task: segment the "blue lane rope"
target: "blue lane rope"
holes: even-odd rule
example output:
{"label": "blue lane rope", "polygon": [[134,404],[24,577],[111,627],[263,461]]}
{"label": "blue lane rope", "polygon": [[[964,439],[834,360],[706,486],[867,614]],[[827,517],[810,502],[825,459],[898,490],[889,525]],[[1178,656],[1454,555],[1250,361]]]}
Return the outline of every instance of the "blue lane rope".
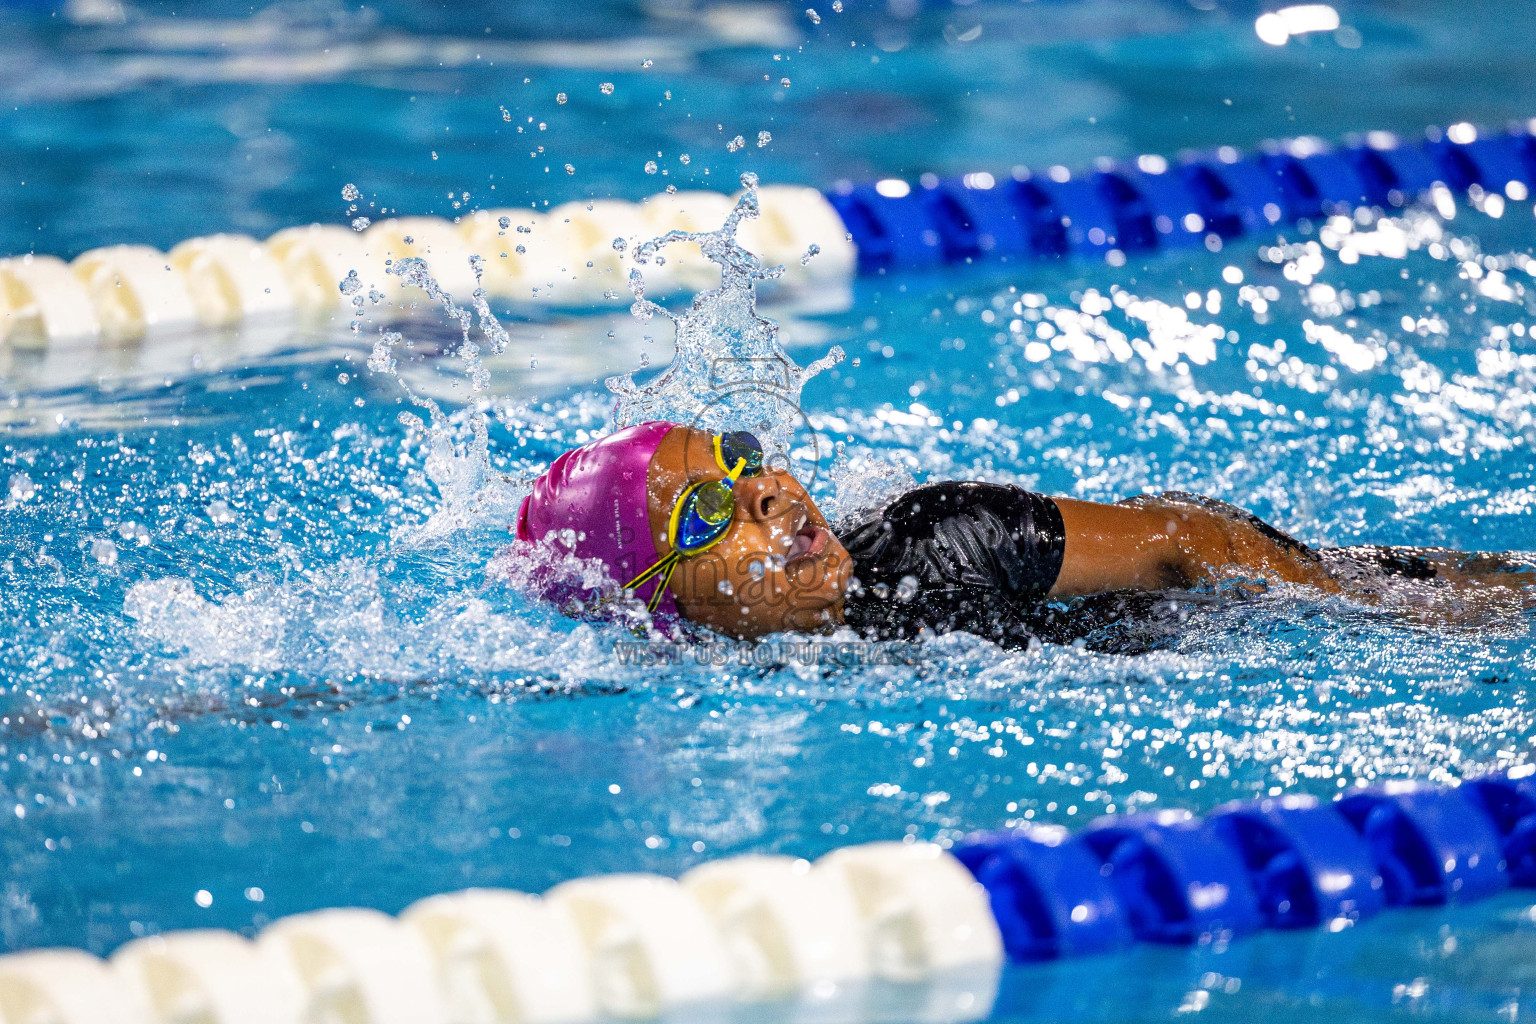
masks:
{"label": "blue lane rope", "polygon": [[1454,141],[1439,135],[1418,144],[1384,144],[1379,136],[1326,152],[1296,145],[1242,156],[1229,149],[1175,163],[1152,157],[1133,164],[1109,164],[1084,176],[1032,175],[1020,169],[1006,179],[979,172],[952,179],[927,175],[916,185],[897,179],[868,183],[844,183],[825,193],[853,239],[860,273],[875,274],[982,260],[1021,260],[1142,253],[1219,244],[1236,237],[1368,206],[1389,209],[1416,204],[1438,185],[1463,194],[1475,188],[1526,199],[1536,178],[1536,138],[1523,129]]}
{"label": "blue lane rope", "polygon": [[1478,900],[1511,887],[1536,888],[1536,774],[1528,767],[1446,788],[1407,783],[1353,793],[1331,803],[1295,796],[1226,804],[1203,819],[1172,811],[1101,818],[1072,836],[1041,828],[969,835],[951,850],[987,890],[1009,959],[1024,962],[1114,951],[1137,941],[1189,945],[1239,937],[1262,929],[1345,928],[1391,907],[1454,904]]}

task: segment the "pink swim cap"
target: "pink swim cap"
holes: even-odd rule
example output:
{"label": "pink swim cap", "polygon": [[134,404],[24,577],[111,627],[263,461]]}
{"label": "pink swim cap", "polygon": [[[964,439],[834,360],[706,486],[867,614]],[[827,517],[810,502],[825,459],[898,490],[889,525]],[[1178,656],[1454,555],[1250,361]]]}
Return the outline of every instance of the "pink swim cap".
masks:
{"label": "pink swim cap", "polygon": [[[559,456],[536,482],[519,509],[515,534],[520,541],[542,541],[552,532],[573,531],[575,545],[560,544],[580,558],[602,560],[616,583],[624,585],[660,558],[650,526],[648,507],[648,468],[657,448],[676,423],[652,421],[626,428]],[[567,586],[545,586],[543,597],[561,603],[580,595]],[[679,614],[672,593],[664,592],[656,611],[667,616]],[[649,597],[649,583],[639,589]]]}

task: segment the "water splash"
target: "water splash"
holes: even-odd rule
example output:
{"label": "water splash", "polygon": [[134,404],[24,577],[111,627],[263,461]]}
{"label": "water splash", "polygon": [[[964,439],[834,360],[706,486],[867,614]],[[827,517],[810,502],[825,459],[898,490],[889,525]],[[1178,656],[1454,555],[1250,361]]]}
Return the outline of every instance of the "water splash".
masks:
{"label": "water splash", "polygon": [[784,351],[777,323],[756,313],[756,282],[780,277],[783,266],[766,267],[735,239],[742,219],[759,217],[757,177],[749,172],[740,177],[744,191],[722,227],[712,232],[672,231],[634,247],[632,259],[639,266],[665,264],[664,249],[671,244],[693,243],[721,270],[721,287],[697,293],[686,312],[674,314],[645,296],[644,277],[638,266],[630,272],[629,285],[636,299],[630,311],[643,325],[659,314],[673,321],[677,350],[668,368],[643,386],[636,386],[632,373],[609,378],[605,384],[618,398],[613,419],[616,429],[659,418],[697,426],[712,432],[735,429],[751,429],[763,441],[769,465],[786,469],[797,426],[805,420],[800,404],[803,387],[812,377],[845,358],[841,347],[835,346],[823,357],[802,368]]}
{"label": "water splash", "polygon": [[[440,494],[441,503],[424,524],[397,531],[394,540],[410,545],[433,541],[485,520],[489,514],[511,517],[525,489],[516,481],[493,472],[489,455],[488,419],[484,408],[474,408],[469,418],[470,439],[461,444],[451,422],[435,401],[418,395],[399,375],[393,351],[404,339],[400,332],[382,331],[367,363],[371,371],[394,376],[410,401],[427,412],[427,421],[407,411],[398,418],[405,427],[426,436],[428,453],[423,471]],[[511,337],[490,308],[481,281],[484,265],[482,256],[472,255],[469,259],[477,284],[471,295],[471,310],[461,307],[441,288],[424,257],[404,257],[391,264],[386,272],[401,279],[402,284],[423,290],[460,326],[461,342],[458,351],[475,394],[490,387],[490,372],[482,360],[482,348],[470,337],[476,323],[493,356],[505,352]]]}
{"label": "water splash", "polygon": [[918,482],[907,469],[868,450],[850,451],[844,442],[838,442],[834,449],[835,457],[829,474],[834,490],[830,500],[824,501],[821,507],[836,532],[853,526],[864,512],[881,507],[915,487]]}

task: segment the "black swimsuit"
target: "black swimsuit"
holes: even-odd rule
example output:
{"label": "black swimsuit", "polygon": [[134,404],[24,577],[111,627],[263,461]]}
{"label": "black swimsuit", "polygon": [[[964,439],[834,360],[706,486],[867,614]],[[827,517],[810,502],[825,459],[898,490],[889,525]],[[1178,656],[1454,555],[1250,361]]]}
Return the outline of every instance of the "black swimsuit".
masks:
{"label": "black swimsuit", "polygon": [[845,602],[845,622],[864,634],[880,638],[913,636],[924,628],[939,632],[963,630],[1009,645],[1027,644],[1037,631],[1029,627],[1061,570],[1066,536],[1059,510],[1050,498],[1012,486],[973,482],[943,482],[917,487],[847,530],[840,537],[852,557],[860,586]]}

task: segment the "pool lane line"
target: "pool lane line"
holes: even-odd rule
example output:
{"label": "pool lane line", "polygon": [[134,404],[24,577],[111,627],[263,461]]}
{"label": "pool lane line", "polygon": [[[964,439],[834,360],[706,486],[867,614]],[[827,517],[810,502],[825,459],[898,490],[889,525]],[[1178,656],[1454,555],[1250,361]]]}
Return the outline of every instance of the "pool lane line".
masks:
{"label": "pool lane line", "polygon": [[1401,782],[1345,794],[1331,802],[1293,795],[1224,804],[1203,819],[1177,811],[1100,818],[1076,834],[1028,829],[975,834],[956,844],[952,851],[986,887],[1010,959],[1025,962],[1122,949],[1135,942],[1193,945],[1235,939],[1266,929],[1346,929],[1393,907],[1448,905],[1479,900],[1510,887],[1536,888],[1536,778],[1529,765],[1448,788]]}
{"label": "pool lane line", "polygon": [[1095,258],[1117,263],[1144,253],[1220,247],[1233,239],[1371,207],[1386,210],[1440,200],[1439,192],[1524,201],[1536,180],[1535,120],[1508,131],[1485,133],[1466,123],[1428,131],[1423,141],[1407,144],[1388,132],[1373,132],[1333,150],[1311,137],[1270,145],[1246,156],[1230,146],[1174,161],[1151,155],[1124,162],[1102,160],[1087,174],[1075,175],[1059,166],[1038,174],[1020,166],[1003,178],[984,171],[951,177],[926,174],[915,184],[903,179],[840,183],[826,194],[854,238],[860,274],[933,269],[957,263]]}
{"label": "pool lane line", "polygon": [[[703,231],[719,228],[734,205],[734,197],[707,191],[661,193],[640,202],[580,201],[539,211],[514,208],[483,210],[457,218],[403,217],[346,227],[316,224],[283,229],[262,242],[247,235],[225,234],[190,239],[165,252],[144,245],[116,245],[90,250],[69,261],[34,253],[0,260],[0,344],[20,351],[96,341],[104,346],[129,345],[170,332],[225,329],[286,316],[310,323],[390,320],[409,316],[415,304],[436,304],[422,291],[387,273],[394,260],[424,257],[443,290],[464,300],[479,286],[492,300],[533,308],[621,307],[632,301],[628,274],[634,267],[627,244],[672,230]],[[856,256],[839,217],[821,193],[807,186],[761,186],[761,216],[740,227],[741,241],[787,271],[772,287],[810,294],[847,290]],[[718,269],[693,247],[670,247],[665,264],[643,266],[648,294],[663,296],[718,286]],[[482,256],[479,279],[469,258]],[[814,244],[821,249],[811,260],[802,259]]]}
{"label": "pool lane line", "polygon": [[[1461,194],[1481,205],[1526,200],[1536,179],[1536,145],[1531,125],[1489,134],[1463,122],[1409,144],[1377,131],[1332,150],[1306,137],[1244,155],[1229,147],[1172,161],[1151,154],[1125,163],[1105,160],[1078,177],[1057,166],[1037,175],[1021,167],[1000,178],[989,172],[840,184],[825,193],[801,186],[762,186],[762,218],[742,224],[742,241],[767,261],[787,267],[781,287],[808,294],[845,290],[853,274],[875,275],[989,261],[1019,264],[1075,258],[1103,259],[1113,264],[1158,251],[1218,250],[1229,241],[1367,207],[1388,210],[1429,202],[1443,208]],[[284,315],[342,323],[400,317],[427,297],[386,274],[389,262],[407,256],[427,257],[445,292],[466,297],[478,285],[468,257],[484,256],[480,285],[492,299],[523,306],[573,308],[627,303],[629,251],[613,242],[718,226],[734,200],[723,194],[702,191],[658,194],[637,204],[614,200],[573,202],[547,210],[484,210],[458,218],[404,217],[349,228],[318,224],[284,229],[263,242],[240,234],[190,239],[164,254],[148,246],[120,245],[91,250],[70,262],[42,254],[0,259],[0,341],[13,349],[44,348],[83,339],[111,345],[136,343],[159,332],[225,328]],[[683,254],[643,269],[653,296],[707,287],[716,280],[709,262]]]}
{"label": "pool lane line", "polygon": [[568,1022],[717,1013],[741,1002],[773,1002],[786,1019],[859,1020],[875,1014],[869,982],[895,982],[943,1020],[981,1020],[999,999],[1001,965],[1121,951],[1138,942],[1220,948],[1263,929],[1350,929],[1391,908],[1466,903],[1515,887],[1536,887],[1536,770],[1528,765],[1447,788],[1403,781],[1349,792],[1330,802],[1296,795],[1228,803],[1201,817],[1173,810],[1102,817],[1078,832],[1040,826],[973,834],[947,849],[912,838],[836,849],[814,861],[753,853],[700,864],[677,880],[645,873],[601,876],[564,882],[542,897],[479,888],[422,899],[397,917],[358,907],[322,910],[279,918],[250,939],[221,929],[175,932],[133,940],[104,961],[75,950],[39,950],[0,957],[0,1024],[45,1020],[53,1024],[300,1024],[342,1007],[355,1024],[465,1024],[485,1021]]}

